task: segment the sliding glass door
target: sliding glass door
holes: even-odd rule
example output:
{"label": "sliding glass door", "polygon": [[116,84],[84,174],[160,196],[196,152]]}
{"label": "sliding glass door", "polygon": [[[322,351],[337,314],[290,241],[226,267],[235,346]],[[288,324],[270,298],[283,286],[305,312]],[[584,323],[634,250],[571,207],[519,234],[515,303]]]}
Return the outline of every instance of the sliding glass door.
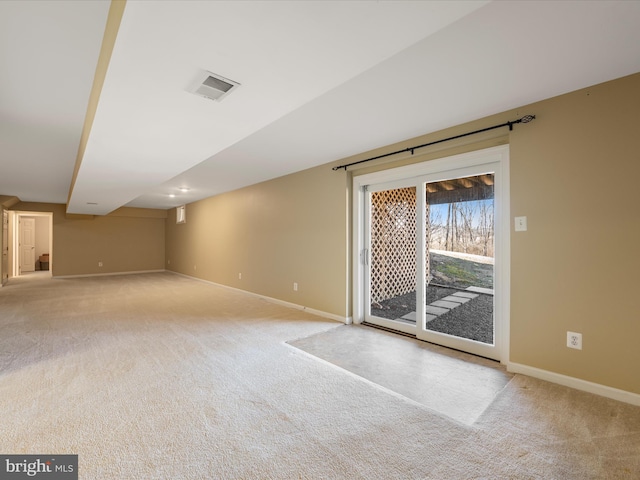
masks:
{"label": "sliding glass door", "polygon": [[504,246],[499,222],[504,216],[502,209],[502,164],[498,161],[448,169],[443,164],[438,170],[400,178],[397,171],[391,172],[396,178],[386,181],[382,173],[359,188],[362,226],[358,250],[361,262],[358,271],[362,272],[361,318],[364,322],[407,333],[424,340],[491,358],[500,359],[503,335],[502,322],[495,306],[504,293],[497,287],[500,274],[496,269],[502,260],[495,253]]}

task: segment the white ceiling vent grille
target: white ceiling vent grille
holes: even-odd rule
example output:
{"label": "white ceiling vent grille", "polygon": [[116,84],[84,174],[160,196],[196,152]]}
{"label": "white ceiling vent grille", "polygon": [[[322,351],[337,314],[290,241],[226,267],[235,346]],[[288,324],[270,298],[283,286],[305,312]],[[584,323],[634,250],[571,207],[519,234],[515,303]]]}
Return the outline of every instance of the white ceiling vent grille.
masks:
{"label": "white ceiling vent grille", "polygon": [[217,101],[220,101],[239,86],[241,84],[210,72],[202,72],[198,77],[193,87],[190,91],[202,97]]}

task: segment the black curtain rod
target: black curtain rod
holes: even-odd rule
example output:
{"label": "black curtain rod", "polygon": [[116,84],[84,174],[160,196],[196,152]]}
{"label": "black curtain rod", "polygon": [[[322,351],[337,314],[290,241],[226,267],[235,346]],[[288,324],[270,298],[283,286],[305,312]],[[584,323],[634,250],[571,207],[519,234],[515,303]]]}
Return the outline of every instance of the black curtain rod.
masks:
{"label": "black curtain rod", "polygon": [[513,125],[521,123],[528,123],[535,119],[535,115],[526,115],[521,118],[514,121],[509,121],[505,123],[473,131],[439,140],[411,147],[381,155],[362,160],[339,166],[333,167],[332,170],[336,171],[340,169],[346,169],[351,166],[402,153],[410,151],[413,156],[414,150],[436,144],[453,140],[472,135],[503,127],[508,126],[510,131],[513,130]]}

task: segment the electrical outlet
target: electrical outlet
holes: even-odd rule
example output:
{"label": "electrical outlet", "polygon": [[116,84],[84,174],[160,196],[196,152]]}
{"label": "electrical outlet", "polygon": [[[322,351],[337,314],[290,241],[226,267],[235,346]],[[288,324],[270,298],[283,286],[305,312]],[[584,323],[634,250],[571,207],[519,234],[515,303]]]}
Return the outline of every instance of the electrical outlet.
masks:
{"label": "electrical outlet", "polygon": [[167,262],[169,266],[171,264],[171,260],[169,260]]}
{"label": "electrical outlet", "polygon": [[103,267],[103,262],[101,261],[98,262],[98,267]]}
{"label": "electrical outlet", "polygon": [[239,273],[238,275],[238,279],[241,280],[242,278],[242,273]]}
{"label": "electrical outlet", "polygon": [[193,267],[194,271],[198,269],[197,268],[195,264]]}
{"label": "electrical outlet", "polygon": [[567,334],[567,347],[575,349],[582,350],[582,334],[580,333],[572,332],[568,331]]}
{"label": "electrical outlet", "polygon": [[299,283],[295,282],[293,284],[293,289],[294,291],[298,291],[298,284]]}

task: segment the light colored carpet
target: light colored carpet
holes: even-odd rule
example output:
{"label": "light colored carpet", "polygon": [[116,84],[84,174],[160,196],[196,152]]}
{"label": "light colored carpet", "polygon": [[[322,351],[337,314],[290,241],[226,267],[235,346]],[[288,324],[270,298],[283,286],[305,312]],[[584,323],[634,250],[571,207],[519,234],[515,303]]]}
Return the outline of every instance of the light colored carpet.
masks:
{"label": "light colored carpet", "polygon": [[337,328],[340,324],[249,296],[171,274],[154,274],[62,280],[14,281],[0,291],[0,453],[78,453],[80,479],[290,479],[408,479],[601,479],[640,478],[640,408],[516,375],[472,427],[463,425],[293,348],[284,342]]}
{"label": "light colored carpet", "polygon": [[500,363],[386,331],[363,325],[344,325],[333,329],[290,342],[291,345],[407,398],[427,407],[432,410],[464,424],[473,425],[514,376]]}

